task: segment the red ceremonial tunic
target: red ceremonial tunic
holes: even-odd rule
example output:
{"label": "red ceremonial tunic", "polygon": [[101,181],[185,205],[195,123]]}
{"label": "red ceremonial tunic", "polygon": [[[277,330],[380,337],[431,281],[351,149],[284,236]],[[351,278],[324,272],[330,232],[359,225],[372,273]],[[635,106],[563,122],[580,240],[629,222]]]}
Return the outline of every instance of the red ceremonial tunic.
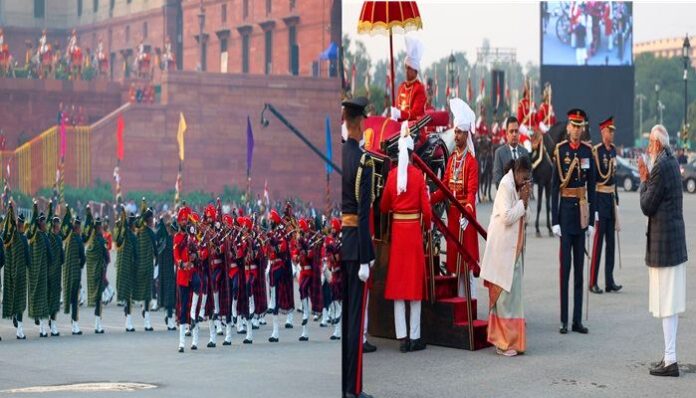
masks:
{"label": "red ceremonial tunic", "polygon": [[517,118],[520,126],[523,125],[528,126],[526,127],[531,128],[535,121],[531,113],[531,109],[533,104],[530,104],[530,100],[528,98],[524,98],[518,103],[517,114]]}
{"label": "red ceremonial tunic", "polygon": [[177,286],[189,286],[189,284],[193,274],[193,269],[184,269],[181,267],[183,263],[189,262],[189,253],[187,245],[187,237],[185,233],[181,232],[177,232],[174,237],[173,255],[176,268],[176,280]]}
{"label": "red ceremonial tunic", "polygon": [[[461,204],[476,217],[476,198],[478,187],[478,165],[476,159],[467,150],[461,167],[462,155],[456,151],[449,159],[442,182],[447,186]],[[464,248],[474,260],[479,261],[478,234],[474,226],[468,226],[463,232],[462,244]],[[461,214],[455,205],[450,204],[447,217],[449,230],[454,237],[459,237],[460,223],[459,221]],[[446,264],[448,272],[455,274],[456,270],[458,252],[455,245],[447,241],[447,257]],[[446,198],[442,190],[437,190],[430,199],[433,204],[440,202]],[[464,269],[464,263],[462,259],[460,271]],[[460,166],[457,174],[456,166]],[[476,274],[479,270],[474,270]]]}
{"label": "red ceremonial tunic", "polygon": [[[424,296],[425,282],[425,259],[423,247],[423,237],[421,227],[421,217],[407,220],[398,220],[395,215],[391,225],[391,241],[387,274],[385,288],[385,298],[389,300],[422,300]],[[423,225],[430,226],[431,220],[431,210],[423,174],[415,167],[409,164],[408,173],[407,190],[397,196],[397,168],[392,169],[388,175],[381,201],[380,208],[383,213],[392,212],[396,214],[421,214]]]}
{"label": "red ceremonial tunic", "polygon": [[551,109],[550,105],[546,102],[544,102],[540,105],[536,115],[536,124],[543,122],[548,128],[552,127],[556,122],[556,118],[554,114],[550,115]]}
{"label": "red ceremonial tunic", "polygon": [[400,84],[396,101],[396,107],[400,110],[401,114],[400,122],[405,120],[412,121],[420,119],[425,113],[425,107],[427,98],[424,86],[418,79],[416,79],[410,82],[404,82]]}

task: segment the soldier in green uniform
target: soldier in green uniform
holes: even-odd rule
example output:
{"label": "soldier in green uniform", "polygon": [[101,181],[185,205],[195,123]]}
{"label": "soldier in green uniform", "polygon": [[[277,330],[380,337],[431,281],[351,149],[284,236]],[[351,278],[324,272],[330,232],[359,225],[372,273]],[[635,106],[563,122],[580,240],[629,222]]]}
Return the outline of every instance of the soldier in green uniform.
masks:
{"label": "soldier in green uniform", "polygon": [[116,283],[117,295],[117,300],[125,302],[124,312],[126,319],[126,332],[135,332],[132,324],[131,313],[131,306],[133,287],[133,273],[136,265],[137,257],[137,239],[133,232],[135,216],[132,213],[127,219],[125,209],[121,204],[119,219],[116,221],[114,231],[114,240],[116,244],[117,252],[116,266],[117,268],[117,279]]}
{"label": "soldier in green uniform", "polygon": [[34,202],[33,206],[31,222],[26,233],[30,247],[30,259],[28,271],[28,317],[34,319],[39,326],[40,337],[44,338],[48,337],[47,326],[47,322],[49,314],[48,301],[48,267],[51,261],[50,256],[50,245],[47,234],[46,227],[46,217],[43,212],[39,213],[37,202]]}
{"label": "soldier in green uniform", "polygon": [[178,229],[176,223],[171,220],[169,215],[166,215],[159,219],[156,235],[157,253],[157,262],[159,273],[159,278],[158,305],[166,309],[165,322],[169,331],[177,330],[173,313],[176,304],[176,298],[175,271],[173,253],[173,237]]}
{"label": "soldier in green uniform", "polygon": [[106,268],[109,261],[109,254],[106,241],[103,236],[102,229],[102,220],[98,217],[95,219],[92,214],[91,210],[88,206],[85,224],[85,231],[83,236],[85,243],[87,275],[88,306],[95,306],[95,334],[105,333],[101,325],[102,309],[102,294],[106,286],[105,280]]}
{"label": "soldier in green uniform", "polygon": [[152,229],[153,223],[153,213],[151,209],[147,208],[145,198],[142,199],[141,206],[141,211],[140,215],[136,221],[137,250],[138,256],[135,268],[133,274],[135,281],[132,298],[135,301],[143,301],[143,306],[142,315],[144,319],[144,327],[145,331],[152,331],[149,309],[152,293],[154,262],[156,250],[155,243],[155,236]]}
{"label": "soldier in green uniform", "polygon": [[60,309],[61,283],[62,266],[64,261],[64,252],[62,243],[61,226],[61,221],[59,217],[54,216],[53,203],[49,204],[48,220],[51,220],[51,230],[48,234],[50,255],[50,260],[48,269],[47,301],[50,318],[49,322],[50,326],[51,336],[56,337],[60,335],[57,327],[56,316]]}
{"label": "soldier in green uniform", "polygon": [[65,260],[63,266],[63,309],[65,314],[71,313],[73,335],[82,335],[78,322],[79,318],[78,305],[80,289],[81,274],[86,261],[81,230],[81,221],[79,216],[72,220],[70,208],[67,208],[62,225],[62,234],[65,251]]}
{"label": "soldier in green uniform", "polygon": [[6,261],[4,272],[3,305],[2,318],[13,320],[13,324],[16,328],[16,338],[22,340],[26,339],[23,329],[22,316],[26,307],[27,297],[27,284],[26,277],[29,254],[28,242],[24,233],[24,224],[25,218],[21,213],[15,221],[15,215],[13,205],[10,203],[8,212],[5,219],[3,231],[3,242],[5,247]]}

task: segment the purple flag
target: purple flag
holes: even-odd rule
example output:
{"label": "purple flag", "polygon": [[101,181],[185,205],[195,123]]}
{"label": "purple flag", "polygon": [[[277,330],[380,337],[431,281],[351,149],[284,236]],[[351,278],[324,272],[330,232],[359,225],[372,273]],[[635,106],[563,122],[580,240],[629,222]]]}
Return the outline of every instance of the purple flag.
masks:
{"label": "purple flag", "polygon": [[250,175],[252,164],[252,158],[253,154],[254,142],[253,134],[250,119],[248,115],[247,120],[247,176],[251,176]]}

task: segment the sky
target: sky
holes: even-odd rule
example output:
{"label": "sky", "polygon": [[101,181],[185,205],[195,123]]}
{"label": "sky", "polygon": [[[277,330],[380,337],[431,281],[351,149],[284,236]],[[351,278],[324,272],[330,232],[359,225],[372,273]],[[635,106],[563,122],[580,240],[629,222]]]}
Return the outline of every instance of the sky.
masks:
{"label": "sky", "polygon": [[[423,23],[423,29],[409,34],[419,38],[425,43],[425,50],[421,64],[426,66],[454,51],[464,51],[472,64],[475,60],[476,48],[480,47],[484,38],[489,38],[491,47],[512,47],[517,49],[517,59],[524,66],[528,61],[538,65],[540,54],[540,36],[539,27],[540,9],[539,2],[524,2],[433,0],[417,0]],[[662,38],[683,37],[688,31],[691,35],[696,35],[696,2],[634,2],[634,43]],[[388,38],[384,36],[357,35],[357,23],[362,4],[361,0],[343,0],[343,33],[364,42],[373,61],[387,58],[389,49]],[[404,41],[402,35],[394,38],[394,48],[395,54],[404,49]]]}

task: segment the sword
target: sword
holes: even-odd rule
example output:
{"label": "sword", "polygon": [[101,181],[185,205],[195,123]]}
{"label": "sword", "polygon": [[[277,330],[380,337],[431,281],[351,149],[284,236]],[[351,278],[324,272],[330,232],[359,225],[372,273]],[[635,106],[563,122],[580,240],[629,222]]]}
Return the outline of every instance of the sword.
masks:
{"label": "sword", "polygon": [[588,242],[586,238],[585,242],[585,246],[584,250],[586,255],[585,259],[590,259],[590,267],[587,267],[587,288],[585,289],[586,301],[586,321],[590,320],[589,319],[589,290],[590,286],[591,266],[591,260],[589,256],[587,255],[588,251],[587,248],[589,243]]}
{"label": "sword", "polygon": [[[621,251],[620,238],[620,231],[616,230],[616,227],[615,229],[618,252],[619,264],[620,270],[622,267]],[[615,227],[618,222],[618,214],[617,209],[616,196],[614,196],[614,208],[613,206],[614,215]]]}

